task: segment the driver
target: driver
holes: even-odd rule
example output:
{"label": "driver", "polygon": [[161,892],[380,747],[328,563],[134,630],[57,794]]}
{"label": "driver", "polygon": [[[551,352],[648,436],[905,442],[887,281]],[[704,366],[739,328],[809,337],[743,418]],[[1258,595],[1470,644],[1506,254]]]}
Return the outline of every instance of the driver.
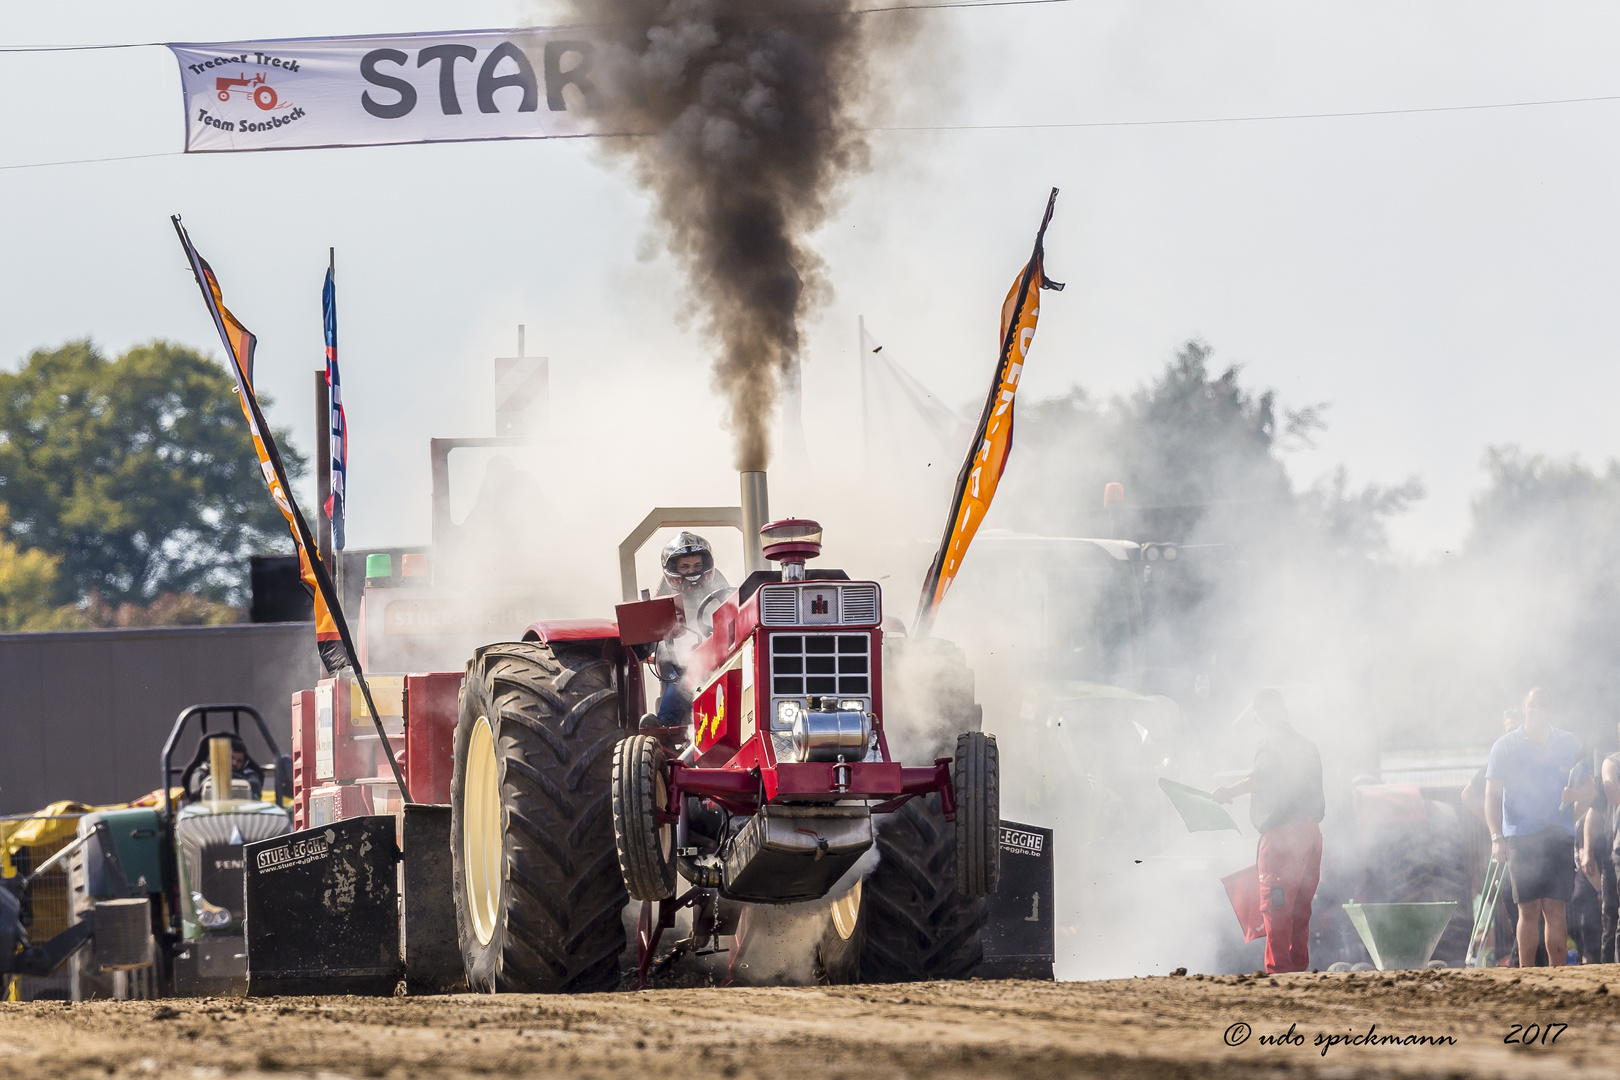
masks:
{"label": "driver", "polygon": [[657,714],[658,726],[670,727],[683,726],[689,722],[692,700],[682,685],[687,660],[694,645],[693,633],[699,641],[712,633],[712,611],[734,591],[715,566],[712,550],[706,538],[683,530],[665,546],[661,558],[663,581],[657,593],[661,596],[675,595],[680,601],[689,635],[681,636],[679,631],[660,645],[657,652],[657,676],[664,684]]}
{"label": "driver", "polygon": [[[232,779],[248,780],[252,799],[259,799],[262,791],[264,776],[259,766],[248,757],[246,745],[240,737],[233,735],[231,739],[232,745]],[[206,737],[200,745],[201,758],[187,785],[188,797],[193,801],[201,801],[205,781],[211,774],[211,764],[206,754],[207,741]]]}
{"label": "driver", "polygon": [[661,560],[663,579],[658,595],[675,595],[679,597],[689,626],[706,636],[713,630],[708,620],[714,604],[705,604],[718,591],[730,589],[729,584],[715,567],[711,548],[706,538],[682,530],[663,550]]}

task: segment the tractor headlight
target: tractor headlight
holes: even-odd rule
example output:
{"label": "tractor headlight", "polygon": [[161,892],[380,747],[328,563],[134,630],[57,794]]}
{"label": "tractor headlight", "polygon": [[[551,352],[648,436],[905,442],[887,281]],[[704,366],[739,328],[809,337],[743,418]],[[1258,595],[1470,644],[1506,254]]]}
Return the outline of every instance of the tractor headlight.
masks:
{"label": "tractor headlight", "polygon": [[794,700],[782,700],[777,703],[775,723],[773,727],[779,730],[791,730],[802,712],[800,704]]}
{"label": "tractor headlight", "polygon": [[862,699],[842,699],[838,701],[838,709],[841,711],[866,712],[866,702]]}

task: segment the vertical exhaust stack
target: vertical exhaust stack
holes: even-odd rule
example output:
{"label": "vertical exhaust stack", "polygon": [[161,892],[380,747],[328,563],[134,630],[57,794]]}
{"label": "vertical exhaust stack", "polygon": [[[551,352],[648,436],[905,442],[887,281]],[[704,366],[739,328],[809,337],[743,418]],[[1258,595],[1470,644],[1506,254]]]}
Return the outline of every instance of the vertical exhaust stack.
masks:
{"label": "vertical exhaust stack", "polygon": [[740,473],[741,494],[740,499],[745,567],[746,574],[769,568],[762,551],[760,529],[769,519],[767,482],[766,473],[761,471],[744,471]]}
{"label": "vertical exhaust stack", "polygon": [[209,739],[210,776],[212,803],[218,804],[230,800],[233,794],[232,785],[233,774],[232,763],[233,746],[230,738],[225,735],[216,735]]}

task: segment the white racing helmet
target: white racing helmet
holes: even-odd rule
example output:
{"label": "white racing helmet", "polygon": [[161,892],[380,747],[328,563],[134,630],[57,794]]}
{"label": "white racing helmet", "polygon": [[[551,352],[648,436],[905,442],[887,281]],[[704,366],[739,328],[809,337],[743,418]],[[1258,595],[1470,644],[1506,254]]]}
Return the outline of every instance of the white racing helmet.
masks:
{"label": "white racing helmet", "polygon": [[[684,593],[701,593],[713,578],[714,560],[710,546],[704,538],[683,530],[667,544],[662,552],[661,563],[666,583],[674,590]],[[700,570],[683,575],[677,572],[677,567],[682,557],[701,556]]]}

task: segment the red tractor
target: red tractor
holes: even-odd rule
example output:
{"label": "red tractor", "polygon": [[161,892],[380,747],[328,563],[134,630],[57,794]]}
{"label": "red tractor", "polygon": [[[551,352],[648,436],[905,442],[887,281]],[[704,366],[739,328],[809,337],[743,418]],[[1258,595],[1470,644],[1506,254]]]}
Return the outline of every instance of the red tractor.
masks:
{"label": "red tractor", "polygon": [[[876,844],[882,856],[864,900],[859,882],[832,904],[817,967],[832,982],[853,976],[862,933],[878,936],[877,978],[964,974],[959,957],[973,946],[999,875],[999,764],[995,738],[973,729],[956,735],[955,754],[910,767],[893,758],[885,728],[884,629],[880,586],[837,571],[804,567],[820,550],[820,526],[790,519],[763,525],[763,474],[744,474],[743,535],[760,537],[749,564],[775,561],[781,570],[760,569],[702,613],[711,630],[691,652],[683,674],[694,701],[690,726],[664,727],[642,714],[644,665],[660,641],[691,633],[676,597],[646,597],[619,605],[616,620],[536,622],[521,641],[482,646],[468,664],[455,734],[451,824],[456,917],[469,985],[483,991],[589,991],[618,985],[626,895],[640,901],[639,968],[643,985],[661,935],[682,908],[692,908],[692,944],[733,933],[739,907],[824,900]],[[894,636],[917,654],[938,654],[938,647]],[[759,497],[749,510],[749,476],[758,476]]]}
{"label": "red tractor", "polygon": [[266,111],[274,109],[279,101],[275,89],[266,83],[266,75],[261,72],[250,78],[243,74],[236,77],[216,76],[216,91],[218,99],[223,102],[228,102],[232,92],[248,94],[259,109]]}

